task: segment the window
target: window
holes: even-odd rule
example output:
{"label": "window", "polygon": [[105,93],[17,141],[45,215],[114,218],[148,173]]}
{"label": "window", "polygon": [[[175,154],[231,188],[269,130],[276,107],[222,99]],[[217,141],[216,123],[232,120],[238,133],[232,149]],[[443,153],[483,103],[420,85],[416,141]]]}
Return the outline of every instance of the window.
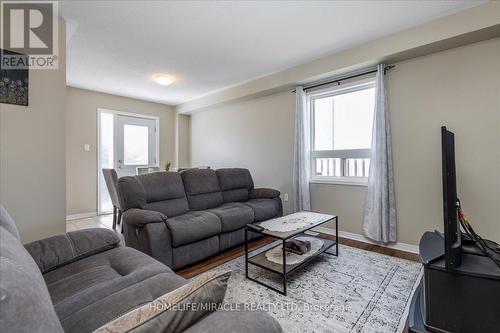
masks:
{"label": "window", "polygon": [[126,124],[123,126],[124,138],[124,165],[148,165],[149,163],[148,157],[149,151],[149,128],[146,126],[142,126]]}
{"label": "window", "polygon": [[314,181],[365,183],[367,179],[370,165],[370,154],[375,96],[375,82],[371,80],[348,84],[308,94],[308,104],[311,112],[312,124],[311,174]]}

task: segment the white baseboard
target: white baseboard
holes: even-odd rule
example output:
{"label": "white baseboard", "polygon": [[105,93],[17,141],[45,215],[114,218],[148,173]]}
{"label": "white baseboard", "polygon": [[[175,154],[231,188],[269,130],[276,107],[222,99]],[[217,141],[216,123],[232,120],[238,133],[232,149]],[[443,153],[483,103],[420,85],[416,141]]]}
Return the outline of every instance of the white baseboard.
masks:
{"label": "white baseboard", "polygon": [[97,216],[97,212],[89,212],[87,213],[71,214],[66,216],[66,221],[74,220],[79,219],[83,219],[87,218],[96,217]]}
{"label": "white baseboard", "polygon": [[[405,243],[398,242],[393,244],[380,244],[369,239],[359,234],[343,231],[338,232],[339,237],[341,237],[358,241],[366,243],[373,244],[385,247],[403,251],[418,254],[419,252],[419,248],[418,246]],[[335,235],[335,229],[326,227],[317,227],[312,230],[332,235]]]}

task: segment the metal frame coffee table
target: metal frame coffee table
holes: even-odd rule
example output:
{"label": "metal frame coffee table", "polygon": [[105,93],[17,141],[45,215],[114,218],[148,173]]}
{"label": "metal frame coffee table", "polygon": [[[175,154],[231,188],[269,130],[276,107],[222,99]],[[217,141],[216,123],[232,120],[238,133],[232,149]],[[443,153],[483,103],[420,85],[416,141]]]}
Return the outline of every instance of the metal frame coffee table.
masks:
{"label": "metal frame coffee table", "polygon": [[[335,256],[338,256],[338,216],[322,214],[326,217],[320,221],[311,224],[299,229],[287,232],[270,231],[259,226],[259,224],[248,224],[245,229],[245,274],[246,278],[268,288],[286,296],[287,292],[287,283],[288,275],[317,257],[323,253]],[[323,243],[323,247],[314,254],[300,262],[295,264],[286,265],[286,257],[285,242],[300,236],[314,237],[320,239]],[[263,250],[249,257],[248,245],[249,239],[249,232],[251,232],[274,238],[281,242],[271,248]],[[277,274],[281,276],[283,287],[282,291],[270,285],[249,276],[249,263],[263,269]],[[319,235],[304,234],[308,231],[314,228],[334,220],[335,222],[335,240],[324,238]],[[268,260],[265,255],[267,251],[280,246],[282,247],[283,255],[283,260],[282,264],[275,263]],[[335,245],[335,253],[327,252]]]}

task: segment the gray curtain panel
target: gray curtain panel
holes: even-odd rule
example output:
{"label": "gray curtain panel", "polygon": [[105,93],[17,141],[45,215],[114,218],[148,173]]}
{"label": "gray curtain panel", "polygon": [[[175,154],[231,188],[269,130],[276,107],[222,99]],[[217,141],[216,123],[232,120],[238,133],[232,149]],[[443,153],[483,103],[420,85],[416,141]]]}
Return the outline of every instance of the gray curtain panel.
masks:
{"label": "gray curtain panel", "polygon": [[364,215],[363,227],[364,235],[369,238],[376,241],[385,243],[392,242],[396,242],[396,223],[397,225],[393,164],[391,140],[391,133],[385,81],[385,64],[379,64],[377,73],[374,118],[372,139],[371,158],[367,192]]}
{"label": "gray curtain panel", "polygon": [[298,86],[296,89],[296,103],[295,124],[294,147],[293,181],[294,203],[294,208],[295,212],[304,210],[308,211],[311,209],[310,200],[310,191],[309,186],[311,162],[310,161],[310,117],[307,105],[306,96],[302,86]]}

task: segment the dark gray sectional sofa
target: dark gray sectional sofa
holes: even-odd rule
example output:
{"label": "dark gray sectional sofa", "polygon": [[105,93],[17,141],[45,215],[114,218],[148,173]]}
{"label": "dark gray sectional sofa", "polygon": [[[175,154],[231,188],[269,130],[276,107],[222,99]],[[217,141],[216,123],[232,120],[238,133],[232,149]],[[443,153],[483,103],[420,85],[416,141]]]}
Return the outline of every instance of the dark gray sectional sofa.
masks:
{"label": "dark gray sectional sofa", "polygon": [[[173,273],[171,269],[152,258],[129,247],[119,245],[120,239],[113,231],[106,229],[84,229],[35,241],[24,246],[20,242],[16,226],[6,211],[0,205],[0,332],[33,333],[92,332],[136,308],[153,303],[155,299],[185,286],[189,281]],[[221,311],[209,312],[202,318],[186,325],[185,333],[205,333],[254,332],[277,333],[282,332],[278,322],[264,312],[253,312],[241,307],[238,311]],[[144,322],[127,332],[180,332],[179,327],[175,328],[167,320],[172,313],[164,312],[149,320]],[[180,315],[188,319],[194,315],[188,311]],[[123,332],[121,329],[103,329],[107,332]]]}
{"label": "dark gray sectional sofa", "polygon": [[161,172],[131,177],[123,177],[118,180],[118,187],[122,203],[124,235],[126,244],[151,256],[175,270],[209,257],[232,247],[244,243],[244,228],[246,224],[258,222],[277,217],[282,215],[282,204],[279,191],[271,189],[256,189],[249,170],[240,168],[214,170],[208,169],[191,169],[181,172]]}

